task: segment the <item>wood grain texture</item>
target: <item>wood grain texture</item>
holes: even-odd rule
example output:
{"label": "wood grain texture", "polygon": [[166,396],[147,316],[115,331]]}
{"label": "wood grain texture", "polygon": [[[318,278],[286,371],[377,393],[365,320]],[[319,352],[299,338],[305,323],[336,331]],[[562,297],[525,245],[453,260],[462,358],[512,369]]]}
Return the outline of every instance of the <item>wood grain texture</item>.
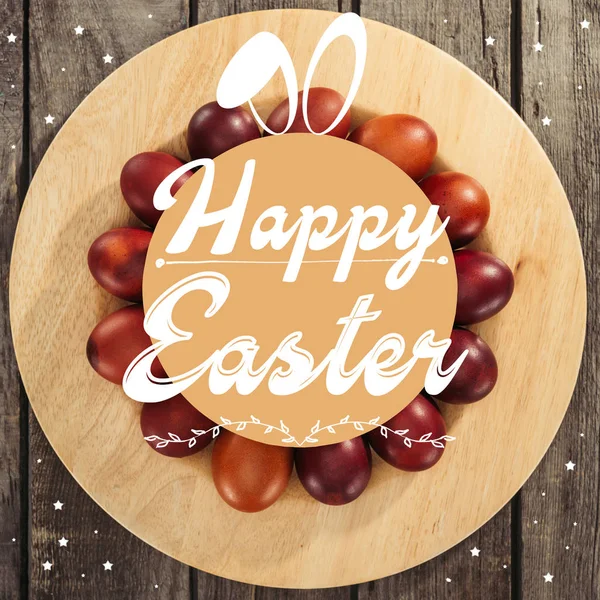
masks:
{"label": "wood grain texture", "polygon": [[[556,167],[572,206],[582,242],[586,266],[588,293],[588,330],[581,372],[574,397],[564,422],[549,452],[522,490],[522,598],[557,598],[578,597],[593,600],[600,598],[600,532],[599,528],[600,450],[598,443],[600,432],[600,388],[598,378],[600,371],[600,282],[598,233],[600,229],[600,117],[598,99],[600,95],[600,6],[594,1],[553,2],[546,0],[529,0],[522,3],[522,82],[521,95],[522,115],[539,139]],[[548,572],[554,575],[552,584],[545,583],[542,576]],[[571,460],[576,464],[574,471],[567,471],[564,464]],[[585,19],[592,23],[589,29],[582,29],[579,23]],[[541,52],[535,52],[532,46],[539,41],[544,46]],[[542,119],[547,116],[552,119],[550,126],[543,126]]]}
{"label": "wood grain texture", "polygon": [[[510,506],[505,508],[483,527],[457,546],[428,562],[406,572],[358,586],[357,600],[386,600],[393,598],[408,600],[455,598],[462,600],[478,599],[487,600],[507,600],[511,598],[511,527]],[[477,548],[481,551],[478,557],[471,556],[470,549]]]}
{"label": "wood grain texture", "polygon": [[[27,539],[26,528],[21,528],[22,507],[22,489],[26,484],[24,463],[26,453],[21,450],[21,420],[27,416],[26,404],[21,401],[21,389],[17,366],[13,351],[8,312],[8,277],[13,238],[24,190],[21,190],[23,149],[22,137],[23,131],[23,8],[20,0],[10,0],[0,5],[0,21],[3,25],[0,41],[0,279],[0,597],[4,600],[15,600],[19,598],[21,581],[25,581],[26,561],[22,559],[26,554]],[[9,44],[7,36],[11,33],[17,34],[17,41]]]}
{"label": "wood grain texture", "polygon": [[[391,0],[361,0],[360,11],[362,16],[390,24],[418,36],[447,52],[471,68],[506,99],[510,101],[511,77],[510,0],[475,1],[447,0],[441,3],[417,2],[398,2]],[[424,565],[399,575],[360,586],[358,596],[360,600],[385,600],[392,597],[400,597],[406,600],[449,597],[452,593],[465,600],[469,599],[512,598],[511,533],[511,506],[507,505],[490,522],[459,545]],[[472,557],[469,550],[476,547],[481,550],[480,557]],[[487,45],[484,40],[489,37],[495,38],[494,45]]]}
{"label": "wood grain texture", "polygon": [[[117,524],[93,502],[77,484],[56,456],[32,413],[30,421],[31,512],[30,597],[36,600],[48,598],[83,599],[140,599],[155,598],[185,600],[189,599],[189,569],[148,546]],[[185,0],[148,1],[140,0],[99,5],[91,0],[48,1],[33,0],[30,5],[30,104],[32,165],[35,169],[57,131],[85,96],[103,79],[125,61],[150,45],[186,26],[189,6]],[[41,564],[47,560],[53,563],[52,572],[44,571]],[[61,511],[55,511],[52,503],[58,500],[66,504]],[[69,540],[67,548],[59,547],[57,540],[63,536]],[[104,571],[102,564],[108,560],[114,564],[111,571]],[[78,135],[93,136],[95,131],[83,128]],[[44,118],[49,114],[55,117],[54,125],[46,124]],[[105,63],[102,57],[107,54],[114,56],[112,64]],[[84,27],[83,35],[76,35],[74,29],[78,25]]]}
{"label": "wood grain texture", "polygon": [[250,585],[210,575],[200,571],[196,571],[196,590],[192,600],[348,600],[352,598],[352,587],[344,587],[325,589],[304,590],[292,589],[270,588]]}
{"label": "wood grain texture", "polygon": [[255,600],[349,600],[356,597],[353,592],[358,586],[337,587],[337,588],[305,590],[291,589],[280,589],[274,588],[256,587],[255,596]]}
{"label": "wood grain texture", "polygon": [[200,23],[222,17],[246,12],[276,9],[315,9],[333,11],[346,12],[352,10],[352,4],[351,0],[222,0],[196,0],[197,4],[197,22]]}
{"label": "wood grain texture", "polygon": [[255,586],[208,574],[199,570],[195,569],[192,575],[194,582],[194,593],[191,600],[254,600]]}
{"label": "wood grain texture", "polygon": [[[332,509],[310,501],[295,479],[283,498],[266,512],[250,516],[234,513],[222,503],[209,480],[209,453],[165,465],[164,458],[148,450],[137,430],[137,407],[123,400],[122,392],[93,374],[81,350],[94,323],[114,306],[89,278],[84,258],[90,241],[109,226],[125,222],[128,214],[115,184],[123,162],[138,150],[159,147],[181,151],[185,126],[193,109],[214,96],[215,76],[244,39],[266,28],[281,35],[294,55],[298,71],[303,73],[318,37],[334,16],[320,11],[269,12],[228,19],[179,34],[133,59],[85,100],[61,131],[33,180],[18,229],[11,277],[12,321],[20,367],[37,414],[60,456],[85,489],[132,531],[179,559],[235,579],[289,587],[334,585],[378,577],[411,567],[457,543],[499,510],[531,473],[556,432],[572,393],[583,335],[584,286],[579,243],[568,204],[552,168],[532,135],[490,88],[453,59],[413,37],[367,20],[370,49],[363,82],[354,106],[355,122],[372,115],[400,111],[420,115],[432,124],[440,138],[438,165],[473,173],[493,194],[496,208],[480,245],[500,255],[516,272],[515,296],[503,313],[477,329],[497,352],[502,369],[497,387],[488,400],[474,406],[444,409],[451,432],[461,441],[448,446],[443,465],[414,477],[376,462],[369,491],[347,507]],[[350,53],[332,47],[314,84],[338,85]],[[283,95],[282,82],[257,107],[267,112]],[[89,127],[97,130],[90,155],[90,141],[79,134]],[[548,254],[559,252],[563,260],[546,269]],[[529,367],[532,356],[540,357],[537,379]],[[170,119],[159,128],[155,126],[168,111]],[[212,71],[197,69],[198,62],[212,65]],[[72,177],[57,178],[56,172],[72,173]],[[402,85],[409,71],[412,86]],[[556,327],[569,319],[571,328]],[[45,237],[34,233],[47,226]],[[131,123],[131,105],[138,107]]]}

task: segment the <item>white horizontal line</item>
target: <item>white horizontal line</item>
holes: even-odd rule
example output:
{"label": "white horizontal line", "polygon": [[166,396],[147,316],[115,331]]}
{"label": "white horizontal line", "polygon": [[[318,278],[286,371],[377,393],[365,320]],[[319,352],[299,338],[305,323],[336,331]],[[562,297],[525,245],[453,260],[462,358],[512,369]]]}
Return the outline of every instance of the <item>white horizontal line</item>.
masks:
{"label": "white horizontal line", "polygon": [[[290,261],[268,261],[246,260],[212,260],[190,261],[183,261],[165,261],[165,264],[169,265],[180,264],[237,264],[288,264]],[[399,259],[388,258],[386,259],[372,259],[354,260],[351,262],[358,263],[381,262],[395,262]],[[338,263],[340,259],[331,259],[329,260],[308,260],[302,261],[302,264],[329,263]],[[424,259],[424,262],[434,262],[434,259]]]}

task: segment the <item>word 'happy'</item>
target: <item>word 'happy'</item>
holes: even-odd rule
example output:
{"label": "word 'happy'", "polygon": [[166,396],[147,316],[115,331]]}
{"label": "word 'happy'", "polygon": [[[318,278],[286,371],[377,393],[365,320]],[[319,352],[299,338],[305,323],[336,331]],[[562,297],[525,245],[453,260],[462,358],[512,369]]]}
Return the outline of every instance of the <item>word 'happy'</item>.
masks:
{"label": "word 'happy'", "polygon": [[[350,215],[342,225],[338,227],[338,210],[333,205],[324,205],[317,208],[307,205],[300,209],[300,216],[291,223],[285,205],[272,206],[263,211],[253,225],[249,241],[251,250],[260,250],[268,246],[279,252],[291,243],[291,250],[282,282],[292,282],[296,280],[307,251],[319,252],[328,248],[345,238],[333,281],[342,282],[347,280],[357,250],[370,251],[377,249],[393,239],[395,248],[403,253],[386,272],[385,285],[389,290],[398,290],[409,282],[424,259],[425,252],[442,235],[449,218],[437,227],[438,206],[431,205],[421,223],[415,226],[417,211],[413,204],[405,204],[403,208],[404,214],[388,229],[388,210],[382,204],[368,207],[356,206],[350,209]],[[256,166],[255,159],[246,161],[238,189],[230,206],[208,213],[208,205],[215,177],[215,163],[210,159],[197,159],[177,169],[162,182],[155,192],[154,203],[158,210],[168,210],[176,201],[169,191],[176,180],[190,169],[201,166],[205,168],[204,177],[192,203],[166,248],[167,254],[182,254],[188,250],[200,229],[221,224],[211,249],[211,255],[224,256],[232,252],[238,240],[250,194]]]}

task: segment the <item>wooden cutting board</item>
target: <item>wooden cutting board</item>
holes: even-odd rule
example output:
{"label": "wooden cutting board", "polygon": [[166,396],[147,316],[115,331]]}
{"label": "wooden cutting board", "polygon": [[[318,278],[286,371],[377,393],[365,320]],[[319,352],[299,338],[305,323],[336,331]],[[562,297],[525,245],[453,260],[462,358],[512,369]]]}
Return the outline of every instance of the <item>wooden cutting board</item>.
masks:
{"label": "wooden cutting board", "polygon": [[[418,474],[402,473],[375,459],[371,484],[358,501],[344,507],[328,507],[311,500],[294,477],[285,495],[269,510],[254,515],[238,514],[220,500],[210,480],[210,451],[182,460],[169,460],[149,450],[138,429],[139,406],[93,372],[85,357],[85,342],[96,322],[121,304],[97,287],[87,269],[86,257],[89,244],[106,229],[135,222],[121,197],[118,181],[121,167],[130,156],[143,150],[163,150],[186,157],[184,130],[195,108],[214,99],[219,75],[234,52],[255,33],[265,30],[278,34],[288,48],[302,78],[316,43],[336,13],[293,10],[245,14],[218,20],[181,32],[138,55],[105,80],[80,106],[59,132],[35,175],[21,215],[15,241],[10,283],[11,321],[16,352],[26,390],[38,419],[58,455],[83,488],[123,526],[165,553],[209,573],[260,585],[303,588],[337,586],[379,578],[420,564],[459,542],[493,516],[519,489],[544,455],[564,416],[577,377],[585,329],[585,279],[578,236],[569,204],[554,170],[534,136],[501,97],[463,65],[427,43],[388,26],[366,20],[369,47],[365,74],[354,107],[354,125],[380,113],[407,112],[431,122],[441,142],[435,168],[459,170],[478,178],[491,195],[492,213],[487,229],[476,245],[503,258],[515,272],[516,291],[507,309],[476,329],[495,350],[501,374],[493,394],[477,405],[442,408],[451,434],[456,437],[435,469]],[[348,89],[353,58],[350,42],[341,39],[325,53],[312,84]],[[256,106],[263,117],[284,97],[283,81],[277,81],[262,94]]]}

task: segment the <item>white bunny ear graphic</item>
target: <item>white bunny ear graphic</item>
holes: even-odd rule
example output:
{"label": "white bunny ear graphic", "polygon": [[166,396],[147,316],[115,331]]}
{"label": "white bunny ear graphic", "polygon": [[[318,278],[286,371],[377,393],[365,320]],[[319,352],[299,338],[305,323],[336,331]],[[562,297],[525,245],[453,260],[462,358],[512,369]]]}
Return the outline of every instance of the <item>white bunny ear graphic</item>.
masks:
{"label": "white bunny ear graphic", "polygon": [[[292,60],[286,47],[276,35],[268,32],[262,32],[255,35],[242,46],[233,57],[226,67],[219,82],[216,95],[218,104],[222,107],[228,109],[240,106],[247,102],[255,119],[264,130],[273,135],[286,132],[290,127],[296,115],[298,98],[298,87],[296,75]],[[263,89],[280,68],[287,87],[288,96],[290,101],[288,122],[283,132],[274,132],[269,129],[257,113],[251,99]]]}
{"label": "white bunny ear graphic", "polygon": [[[240,48],[227,65],[219,81],[216,94],[217,101],[220,106],[227,109],[236,108],[247,102],[254,117],[261,127],[272,136],[287,132],[294,120],[298,106],[298,86],[296,72],[287,48],[277,36],[269,32],[261,32],[255,35]],[[361,18],[353,13],[347,13],[336,18],[326,30],[317,44],[306,73],[302,108],[304,120],[309,131],[315,133],[310,126],[307,113],[308,93],[314,72],[323,54],[330,44],[339,37],[346,36],[352,40],[355,50],[355,63],[352,81],[344,105],[331,125],[318,135],[324,135],[337,126],[349,109],[358,91],[366,63],[367,43],[366,29]],[[287,124],[283,131],[275,132],[268,128],[257,113],[251,99],[260,92],[274,76],[280,68],[286,84],[289,101],[289,112]]]}

